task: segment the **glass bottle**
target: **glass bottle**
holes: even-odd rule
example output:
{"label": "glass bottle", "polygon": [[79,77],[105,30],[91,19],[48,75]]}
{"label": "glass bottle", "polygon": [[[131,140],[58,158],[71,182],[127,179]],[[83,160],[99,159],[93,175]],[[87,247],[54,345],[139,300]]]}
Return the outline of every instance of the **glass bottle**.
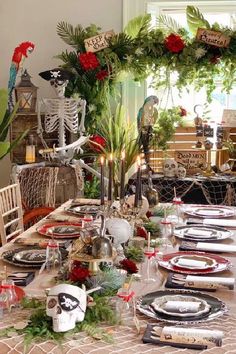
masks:
{"label": "glass bottle", "polygon": [[46,251],[46,267],[47,271],[58,271],[60,268],[62,263],[62,259],[61,254],[58,243],[54,240],[50,240],[48,243]]}

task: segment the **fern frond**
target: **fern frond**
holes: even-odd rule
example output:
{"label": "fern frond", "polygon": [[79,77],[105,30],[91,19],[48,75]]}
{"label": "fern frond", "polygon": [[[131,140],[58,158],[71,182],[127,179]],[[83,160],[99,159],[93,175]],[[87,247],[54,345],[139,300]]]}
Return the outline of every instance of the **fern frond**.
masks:
{"label": "fern frond", "polygon": [[199,9],[193,6],[187,6],[186,14],[187,16],[187,21],[190,32],[194,35],[196,35],[197,29],[203,27],[201,28],[205,28],[209,29],[210,28],[210,24],[209,23],[203,16]]}
{"label": "fern frond", "polygon": [[151,15],[149,14],[144,14],[146,15],[141,15],[129,21],[124,30],[124,32],[132,38],[134,38],[141,34],[147,33],[150,27]]}
{"label": "fern frond", "polygon": [[181,27],[177,21],[170,16],[161,14],[156,20],[156,24],[158,28],[162,30],[167,32],[171,32],[178,33],[178,32]]}

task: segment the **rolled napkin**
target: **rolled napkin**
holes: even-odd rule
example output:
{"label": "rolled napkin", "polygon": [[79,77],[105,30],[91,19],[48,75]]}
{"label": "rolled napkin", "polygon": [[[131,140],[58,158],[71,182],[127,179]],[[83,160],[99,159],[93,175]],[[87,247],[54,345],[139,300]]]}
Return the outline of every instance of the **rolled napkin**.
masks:
{"label": "rolled napkin", "polygon": [[179,258],[176,263],[176,266],[188,267],[195,268],[205,268],[207,265],[207,263],[203,261],[198,261],[190,259],[184,258]]}
{"label": "rolled napkin", "polygon": [[[160,342],[170,342],[192,344],[206,344],[208,345],[213,343],[217,346],[222,346],[222,340],[224,335],[222,331],[216,330],[212,330],[196,328],[185,328],[170,326],[165,326],[162,331],[160,337]],[[152,329],[155,331],[156,326]]]}
{"label": "rolled napkin", "polygon": [[214,243],[197,242],[196,247],[197,250],[214,252],[236,252],[236,245],[231,245],[216,243],[212,244]]}
{"label": "rolled napkin", "polygon": [[215,289],[222,288],[226,288],[232,290],[234,289],[235,279],[235,278],[222,277],[218,277],[198,276],[187,275],[186,279],[185,280],[185,286],[187,287],[196,288]]}
{"label": "rolled napkin", "polygon": [[212,235],[212,231],[208,230],[199,230],[193,229],[189,229],[184,233],[187,235],[189,235],[201,237],[211,237]]}
{"label": "rolled napkin", "polygon": [[176,313],[194,313],[198,312],[200,308],[201,302],[189,301],[170,301],[172,300],[168,301],[164,304],[163,309],[166,311]]}
{"label": "rolled napkin", "polygon": [[[203,219],[203,224],[206,225],[222,226],[223,227],[236,228],[236,220],[228,219]],[[199,223],[199,220],[198,221]]]}

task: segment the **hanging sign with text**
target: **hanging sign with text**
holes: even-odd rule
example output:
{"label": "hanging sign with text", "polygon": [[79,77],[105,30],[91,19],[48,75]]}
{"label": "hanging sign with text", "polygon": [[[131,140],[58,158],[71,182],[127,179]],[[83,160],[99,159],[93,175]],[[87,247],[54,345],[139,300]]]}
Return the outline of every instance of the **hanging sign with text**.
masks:
{"label": "hanging sign with text", "polygon": [[113,30],[111,30],[100,34],[93,37],[87,38],[89,39],[84,40],[85,46],[87,52],[96,52],[103,49],[108,47],[109,45],[109,41],[115,34]]}
{"label": "hanging sign with text", "polygon": [[206,151],[204,150],[192,150],[187,151],[183,150],[175,151],[175,158],[176,162],[184,167],[187,171],[187,172],[194,173],[198,171],[202,166],[205,166],[206,162]]}
{"label": "hanging sign with text", "polygon": [[200,41],[205,43],[211,45],[218,47],[228,47],[230,41],[230,37],[227,36],[220,32],[210,30],[206,29],[198,28],[196,38]]}

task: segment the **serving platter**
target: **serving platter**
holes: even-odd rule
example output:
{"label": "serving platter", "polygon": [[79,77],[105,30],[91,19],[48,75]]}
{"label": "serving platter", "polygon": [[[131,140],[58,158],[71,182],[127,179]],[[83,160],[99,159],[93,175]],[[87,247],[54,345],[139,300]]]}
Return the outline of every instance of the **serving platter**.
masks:
{"label": "serving platter", "polygon": [[[185,274],[209,274],[223,271],[229,269],[232,265],[230,261],[220,256],[215,254],[211,254],[203,252],[197,252],[193,251],[185,252],[177,252],[164,255],[158,262],[160,266],[170,271]],[[196,258],[196,262],[199,256],[207,258],[208,261],[212,259],[212,267],[204,268],[183,267],[179,267],[179,265],[174,264],[173,260],[180,256],[182,260],[186,258],[187,259],[191,258],[192,259]]]}
{"label": "serving platter", "polygon": [[201,218],[224,218],[233,217],[234,215],[234,211],[232,208],[225,206],[218,206],[200,205],[196,205],[194,206],[190,206],[185,209],[184,212],[185,213],[189,215]]}
{"label": "serving platter", "polygon": [[212,226],[207,226],[200,224],[201,225],[194,224],[196,225],[191,225],[179,226],[175,227],[174,232],[174,236],[185,240],[200,241],[204,242],[205,241],[220,241],[232,237],[233,233],[230,231],[222,227]]}
{"label": "serving platter", "polygon": [[[2,253],[1,258],[6,262],[20,267],[29,268],[40,268],[42,265],[46,260],[46,249],[42,248],[32,247],[29,247],[25,248],[19,248],[6,251]],[[60,247],[60,251],[62,256],[62,260],[65,260],[68,254],[68,253],[65,249],[61,248]],[[41,255],[40,257],[39,259],[39,255]],[[32,257],[29,256],[32,255]]]}
{"label": "serving platter", "polygon": [[[214,319],[222,315],[228,311],[226,304],[217,298],[212,296],[208,294],[202,293],[198,291],[184,290],[162,290],[151,293],[146,294],[139,299],[137,303],[137,309],[142,313],[151,318],[161,321],[169,323],[180,324],[186,324],[186,325],[209,321]],[[171,297],[176,298],[176,296],[184,296],[185,298],[190,297],[191,300],[193,297],[203,304],[206,303],[208,311],[206,311],[196,316],[196,315],[181,318],[174,314],[172,315],[155,311],[152,305],[154,301],[155,302],[161,302],[165,301],[167,295],[170,299]]]}
{"label": "serving platter", "polygon": [[41,235],[49,237],[58,238],[76,238],[80,236],[80,232],[82,228],[82,223],[80,222],[54,222],[52,223],[47,223],[37,228],[37,232]]}

